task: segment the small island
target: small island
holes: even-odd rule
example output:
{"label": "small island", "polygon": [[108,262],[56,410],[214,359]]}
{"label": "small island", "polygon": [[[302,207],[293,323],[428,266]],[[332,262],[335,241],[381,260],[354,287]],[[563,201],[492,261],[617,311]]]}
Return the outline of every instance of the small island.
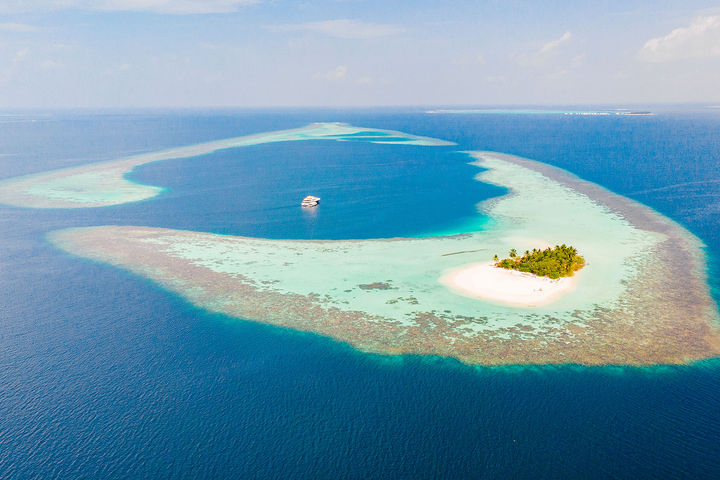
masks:
{"label": "small island", "polygon": [[585,265],[585,261],[574,247],[563,244],[552,248],[526,250],[524,255],[519,256],[516,249],[509,250],[509,257],[501,260],[495,254],[493,261],[468,265],[448,271],[440,278],[440,282],[448,287],[453,291],[462,295],[505,305],[526,308],[532,308],[544,306],[554,302],[573,290],[577,285],[577,278],[572,278],[575,272]]}
{"label": "small island", "polygon": [[534,274],[538,276],[554,279],[565,277],[573,276],[574,272],[582,268],[585,264],[584,258],[578,255],[578,251],[573,247],[564,245],[557,245],[553,248],[547,248],[543,250],[535,249],[531,251],[526,251],[523,256],[518,256],[516,249],[511,249],[509,253],[509,258],[501,260],[495,254],[494,259],[496,267]]}

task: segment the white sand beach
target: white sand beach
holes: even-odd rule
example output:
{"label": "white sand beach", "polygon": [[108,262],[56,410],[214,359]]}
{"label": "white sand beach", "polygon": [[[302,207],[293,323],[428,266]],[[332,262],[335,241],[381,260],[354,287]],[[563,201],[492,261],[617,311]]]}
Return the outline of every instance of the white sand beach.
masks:
{"label": "white sand beach", "polygon": [[549,304],[575,288],[577,283],[577,277],[567,277],[555,280],[526,273],[495,267],[492,261],[472,264],[450,271],[441,277],[439,281],[456,293],[466,296],[521,307],[531,307]]}

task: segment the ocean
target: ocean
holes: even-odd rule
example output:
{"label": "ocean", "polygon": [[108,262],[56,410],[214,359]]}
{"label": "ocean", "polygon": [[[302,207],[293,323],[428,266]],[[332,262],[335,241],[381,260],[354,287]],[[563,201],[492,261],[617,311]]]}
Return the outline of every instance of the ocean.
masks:
{"label": "ocean", "polygon": [[[368,354],[322,336],[239,320],[203,311],[139,276],[62,253],[46,241],[47,232],[78,225],[142,225],[276,239],[347,239],[434,235],[460,232],[477,217],[475,204],[506,193],[502,188],[473,180],[478,171],[459,150],[487,150],[509,153],[553,165],[640,202],[683,225],[706,244],[711,292],[719,299],[720,217],[720,111],[685,106],[653,108],[657,116],[570,116],[554,114],[426,114],[423,109],[341,110],[76,111],[22,112],[0,117],[0,179],[212,140],[303,126],[313,122],[343,122],[453,141],[459,145],[428,148],[405,145],[310,141],[259,145],[140,166],[129,175],[134,182],[167,187],[158,197],[140,202],[103,208],[46,210],[0,206],[0,478],[717,478],[720,474],[720,362],[714,358],[687,366],[628,367],[538,366],[478,367],[449,358]],[[310,193],[324,198],[314,214],[301,211],[298,200]]]}

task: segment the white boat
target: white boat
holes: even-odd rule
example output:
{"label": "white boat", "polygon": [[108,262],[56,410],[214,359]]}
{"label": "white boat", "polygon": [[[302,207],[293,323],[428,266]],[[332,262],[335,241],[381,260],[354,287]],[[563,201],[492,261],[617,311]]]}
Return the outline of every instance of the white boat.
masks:
{"label": "white boat", "polygon": [[303,207],[313,207],[317,206],[320,200],[320,197],[311,196],[307,196],[302,200],[301,205]]}

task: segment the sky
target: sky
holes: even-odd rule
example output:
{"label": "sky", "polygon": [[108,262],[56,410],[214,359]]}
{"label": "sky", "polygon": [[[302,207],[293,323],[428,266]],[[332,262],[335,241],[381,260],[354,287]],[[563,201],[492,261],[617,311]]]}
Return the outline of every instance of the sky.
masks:
{"label": "sky", "polygon": [[720,104],[720,3],[691,0],[498,1],[490,0],[77,0],[0,0],[0,108],[280,107],[285,106],[526,105],[604,104],[609,105],[692,102]]}

